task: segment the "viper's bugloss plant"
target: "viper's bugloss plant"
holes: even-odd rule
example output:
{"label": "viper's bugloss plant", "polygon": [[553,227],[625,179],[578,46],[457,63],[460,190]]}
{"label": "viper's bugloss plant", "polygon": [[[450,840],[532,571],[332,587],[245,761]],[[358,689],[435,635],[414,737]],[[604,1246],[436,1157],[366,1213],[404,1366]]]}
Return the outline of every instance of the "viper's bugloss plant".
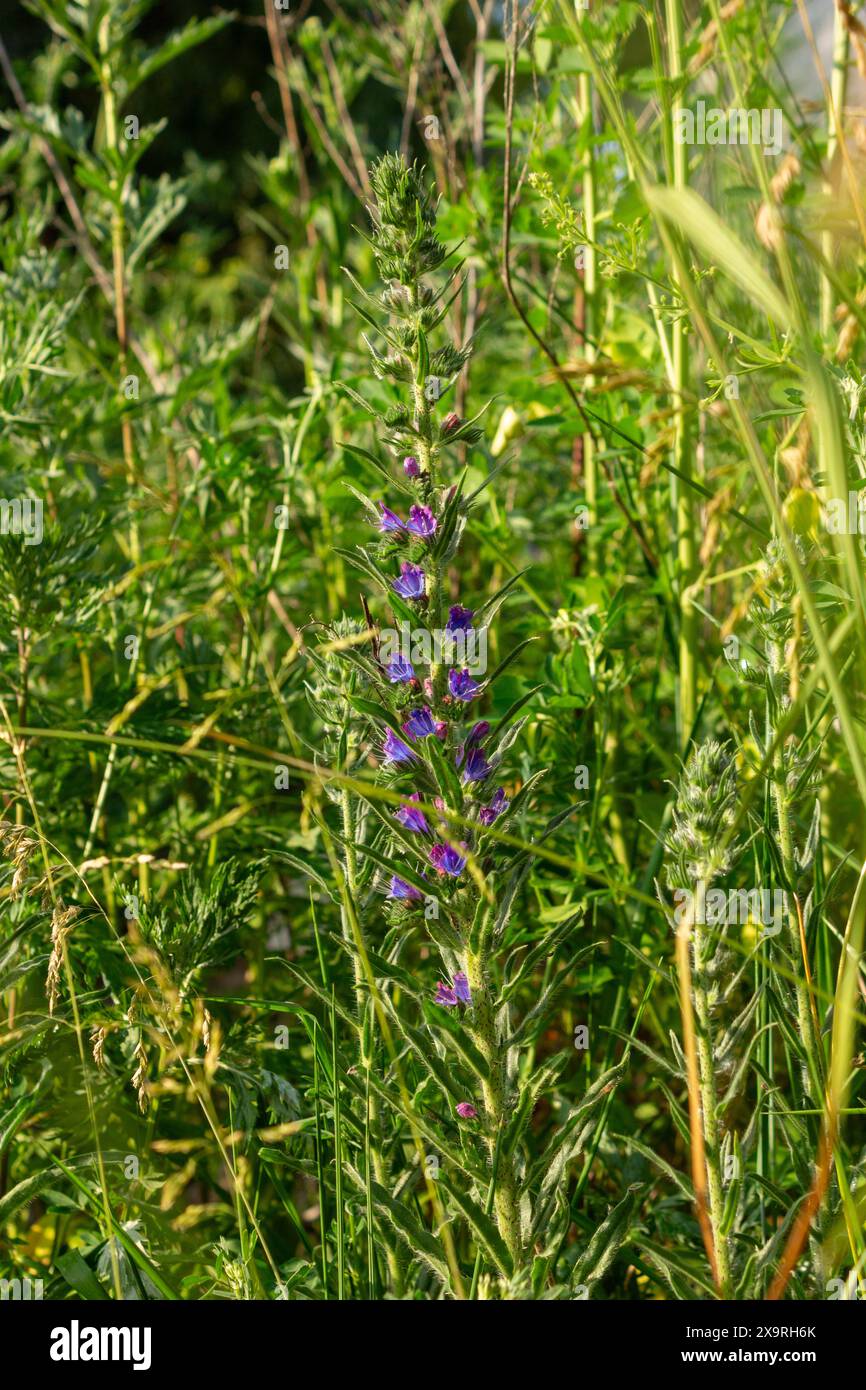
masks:
{"label": "viper's bugloss plant", "polygon": [[[345,448],[382,474],[379,496],[351,489],[366,510],[371,539],[347,557],[372,585],[367,628],[331,627],[311,659],[317,674],[310,693],[330,732],[326,751],[351,780],[330,794],[339,803],[344,940],[355,961],[361,1072],[378,1105],[374,1112],[373,1201],[413,1255],[427,1261],[452,1295],[474,1290],[483,1267],[498,1279],[501,1296],[572,1296],[577,1284],[593,1285],[616,1252],[632,1202],[628,1193],[586,1250],[563,1249],[570,1221],[568,1164],[582,1149],[591,1112],[622,1072],[616,1067],[595,1083],[532,1163],[524,1143],[536,1107],[569,1062],[567,1050],[536,1063],[533,1048],[548,1007],[566,981],[574,950],[548,974],[542,995],[519,1014],[514,1004],[539,955],[571,942],[583,914],[573,913],[530,953],[509,936],[509,918],[534,854],[515,832],[543,768],[512,789],[507,760],[525,722],[520,700],[497,716],[491,712],[496,681],[512,660],[507,656],[491,674],[482,661],[488,629],[514,581],[490,596],[464,592],[459,551],[476,501],[494,477],[468,492],[466,454],[481,441],[480,415],[464,421],[449,402],[471,348],[446,340],[448,302],[460,288],[461,269],[436,234],[436,206],[421,169],[389,154],[372,168],[372,249],[384,287],[376,297],[354,281],[374,375],[393,384],[399,401],[377,416],[380,451],[374,455],[354,441]],[[405,1138],[393,1129],[408,1120],[403,1057],[415,1076],[415,1122],[440,1155],[431,1209],[441,1200],[445,1222],[462,1217],[471,1239],[434,1258],[437,1244],[406,1205]],[[541,832],[541,839],[566,820],[570,807]],[[378,767],[371,786],[363,785],[371,759]]]}

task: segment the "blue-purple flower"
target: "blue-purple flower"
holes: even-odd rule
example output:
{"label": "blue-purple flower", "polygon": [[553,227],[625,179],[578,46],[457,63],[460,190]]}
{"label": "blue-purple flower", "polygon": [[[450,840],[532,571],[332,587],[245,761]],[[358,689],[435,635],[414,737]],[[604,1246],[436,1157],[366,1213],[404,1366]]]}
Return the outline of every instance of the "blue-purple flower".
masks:
{"label": "blue-purple flower", "polygon": [[411,533],[422,538],[428,538],[434,534],[438,525],[437,519],[432,512],[429,507],[415,504],[410,509],[409,518],[405,528]]}
{"label": "blue-purple flower", "polygon": [[409,661],[397,654],[390,658],[386,666],[386,673],[391,683],[407,683],[416,678],[414,669]]}
{"label": "blue-purple flower", "polygon": [[452,669],[449,673],[448,683],[450,692],[453,698],[466,702],[474,698],[478,693],[480,688],[478,684],[471,676],[468,668],[459,671]]}
{"label": "blue-purple flower", "polygon": [[456,767],[461,768],[466,751],[470,749],[489,733],[490,727],[489,722],[481,720],[475,723],[470,730],[462,744],[458,747],[455,758]]}
{"label": "blue-purple flower", "polygon": [[401,726],[404,732],[413,739],[430,737],[434,735],[441,741],[447,737],[448,726],[446,722],[433,719],[431,712],[426,705],[411,712],[409,717]]}
{"label": "blue-purple flower", "polygon": [[472,1000],[467,978],[464,972],[457,972],[454,976],[451,986],[440,981],[437,985],[437,992],[434,1002],[447,1007],[454,1007],[460,1002],[471,1004]]}
{"label": "blue-purple flower", "polygon": [[486,826],[492,825],[508,808],[510,803],[505,796],[504,789],[500,786],[494,795],[490,804],[479,811],[479,820]]}
{"label": "blue-purple flower", "polygon": [[397,900],[422,900],[424,895],[414,886],[410,884],[395,874],[391,879],[390,890],[388,896]]}
{"label": "blue-purple flower", "polygon": [[399,532],[405,529],[405,524],[397,514],[380,501],[378,505],[380,511],[379,530],[384,533],[388,533]]}
{"label": "blue-purple flower", "polygon": [[471,629],[474,611],[459,605],[450,606],[448,621],[446,627],[447,632],[467,631]]}
{"label": "blue-purple flower", "polygon": [[425,595],[425,571],[420,567],[404,561],[401,565],[401,576],[392,582],[392,587],[395,592],[406,599],[419,599]]}
{"label": "blue-purple flower", "polygon": [[424,738],[434,735],[437,731],[437,726],[433,719],[430,709],[426,705],[412,711],[407,719],[401,726],[404,732],[411,738]]}
{"label": "blue-purple flower", "polygon": [[481,748],[473,747],[466,758],[465,764],[463,768],[462,779],[464,783],[482,781],[488,776],[491,769],[484,752]]}
{"label": "blue-purple flower", "polygon": [[386,732],[383,745],[384,762],[389,763],[400,763],[415,758],[415,752],[389,728]]}
{"label": "blue-purple flower", "polygon": [[[434,845],[429,852],[430,861],[440,874],[446,874],[453,877],[460,876],[465,866],[467,857],[465,853],[461,854],[459,850],[447,844],[440,843]],[[464,844],[460,846],[464,850],[468,847]]]}
{"label": "blue-purple flower", "polygon": [[417,477],[420,472],[420,467],[418,459],[414,456],[409,455],[403,459],[403,470],[407,477]]}
{"label": "blue-purple flower", "polygon": [[415,805],[409,804],[420,802],[421,798],[420,794],[416,792],[411,794],[407,802],[394,813],[397,820],[406,828],[416,833],[427,834],[429,830],[428,824],[422,811]]}

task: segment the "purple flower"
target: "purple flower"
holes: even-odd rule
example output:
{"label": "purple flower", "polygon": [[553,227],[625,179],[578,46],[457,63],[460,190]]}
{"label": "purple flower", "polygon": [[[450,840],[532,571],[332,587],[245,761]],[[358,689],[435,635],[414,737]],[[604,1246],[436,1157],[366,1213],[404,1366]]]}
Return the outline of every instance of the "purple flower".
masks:
{"label": "purple flower", "polygon": [[[460,876],[466,864],[466,854],[462,854],[452,846],[440,843],[433,846],[429,852],[429,859],[438,872],[454,877]],[[460,847],[466,850],[466,845]]]}
{"label": "purple flower", "polygon": [[389,897],[399,900],[421,900],[424,896],[417,888],[403,880],[399,876],[395,875],[391,878]]}
{"label": "purple flower", "polygon": [[421,538],[427,538],[434,534],[438,525],[438,521],[428,506],[413,505],[410,509],[407,527],[408,531]]}
{"label": "purple flower", "polygon": [[392,589],[401,596],[408,599],[417,599],[423,597],[425,593],[425,578],[424,569],[404,561],[401,565],[401,576],[392,582]]}
{"label": "purple flower", "polygon": [[379,530],[384,533],[403,531],[405,524],[397,514],[380,501],[377,505],[380,511]]}
{"label": "purple flower", "polygon": [[488,775],[491,770],[483,750],[475,746],[468,754],[463,771],[462,779],[464,783],[483,781]]}
{"label": "purple flower", "polygon": [[453,978],[453,987],[458,999],[467,1004],[471,1004],[472,1000],[467,977],[464,972],[457,972]]}
{"label": "purple flower", "polygon": [[449,672],[449,678],[448,682],[451,695],[456,699],[467,702],[477,695],[480,687],[471,676],[468,669],[464,668],[461,672],[453,669]]}
{"label": "purple flower", "polygon": [[491,825],[509,808],[509,803],[505,796],[503,788],[499,787],[494,795],[490,804],[479,811],[479,819],[486,827]]}
{"label": "purple flower", "polygon": [[459,1001],[470,1005],[472,1001],[467,978],[464,972],[457,972],[454,976],[452,985],[445,984],[441,981],[437,983],[437,992],[434,1002],[447,1007],[455,1007]]}
{"label": "purple flower", "polygon": [[400,763],[412,759],[416,756],[410,748],[389,728],[386,733],[383,745],[384,761],[388,763]]}
{"label": "purple flower", "polygon": [[437,992],[433,1002],[446,1007],[451,1007],[456,1006],[458,1001],[456,992],[451,986],[447,985],[440,981],[437,984]]}
{"label": "purple flower", "polygon": [[394,655],[387,664],[386,672],[391,683],[408,683],[415,678],[415,673],[411,663],[398,655]]}
{"label": "purple flower", "polygon": [[417,477],[420,472],[420,466],[418,460],[415,456],[406,456],[403,461],[403,469],[405,474],[410,477]]}
{"label": "purple flower", "polygon": [[488,721],[478,721],[472,728],[466,738],[465,746],[470,747],[486,736],[490,728]]}
{"label": "purple flower", "polygon": [[473,1119],[478,1117],[477,1109],[470,1102],[459,1102],[456,1107],[457,1114],[463,1119]]}
{"label": "purple flower", "polygon": [[467,631],[471,629],[474,611],[459,605],[450,606],[448,621],[446,627],[447,632]]}
{"label": "purple flower", "polygon": [[410,794],[409,800],[394,813],[397,820],[405,827],[414,832],[425,834],[429,832],[428,824],[422,811],[408,803],[422,800],[418,792]]}
{"label": "purple flower", "polygon": [[403,731],[413,739],[428,737],[436,733],[436,727],[430,710],[426,705],[411,712],[409,717],[402,725]]}

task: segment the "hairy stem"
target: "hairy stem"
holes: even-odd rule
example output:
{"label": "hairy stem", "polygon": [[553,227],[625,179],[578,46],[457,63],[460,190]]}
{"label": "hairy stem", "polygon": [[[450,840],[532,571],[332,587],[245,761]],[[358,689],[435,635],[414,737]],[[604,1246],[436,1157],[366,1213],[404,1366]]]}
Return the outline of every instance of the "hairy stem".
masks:
{"label": "hairy stem", "polygon": [[[487,981],[487,954],[482,945],[478,952],[467,951],[464,966],[473,1001],[473,1030],[480,1050],[489,1068],[489,1078],[481,1083],[488,1130],[487,1141],[492,1165],[496,1151],[498,1137],[504,1129],[508,1113],[505,1058],[497,1036],[492,997]],[[499,1231],[517,1270],[521,1257],[521,1245],[516,1176],[512,1156],[500,1150],[493,1208]]]}
{"label": "hairy stem", "polygon": [[714,1060],[713,1031],[708,994],[704,982],[704,966],[706,951],[706,939],[701,925],[696,922],[692,934],[694,969],[693,985],[700,1083],[700,1095],[705,1153],[709,1217],[712,1229],[719,1289],[722,1298],[730,1297],[731,1268],[727,1237],[722,1231],[724,1208],[724,1188],[721,1164],[717,1110],[718,1104]]}

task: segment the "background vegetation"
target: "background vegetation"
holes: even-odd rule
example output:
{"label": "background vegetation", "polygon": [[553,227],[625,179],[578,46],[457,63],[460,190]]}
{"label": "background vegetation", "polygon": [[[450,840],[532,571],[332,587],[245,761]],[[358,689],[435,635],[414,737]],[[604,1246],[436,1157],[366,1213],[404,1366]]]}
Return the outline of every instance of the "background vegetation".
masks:
{"label": "background vegetation", "polygon": [[[861,537],[827,529],[827,504],[866,483],[861,345],[866,299],[861,114],[848,88],[866,59],[856,7],[836,9],[832,67],[799,2],[594,4],[476,0],[241,6],[232,14],[129,0],[33,0],[0,26],[5,141],[0,152],[0,495],[43,501],[44,539],[33,545],[6,523],[0,536],[0,992],[0,1275],[43,1279],[47,1298],[821,1298],[858,1295],[865,1257],[862,1014],[865,592]],[[477,868],[479,901],[506,905],[473,1008],[435,1005],[437,983],[463,956],[386,900],[394,849],[369,803],[372,786],[401,801],[378,767],[382,716],[346,677],[346,652],[366,656],[390,605],[354,564],[373,532],[358,491],[399,509],[400,458],[366,408],[387,419],[400,392],[372,372],[363,332],[381,352],[390,319],[366,317],[385,286],[370,238],[376,160],[390,152],[416,161],[451,259],[433,284],[457,269],[442,333],[473,349],[442,407],[483,430],[453,444],[448,478],[475,496],[460,550],[442,569],[443,598],[477,608],[513,581],[490,632],[490,671],[514,656],[478,700],[479,720],[524,720],[498,775],[514,810]],[[780,111],[784,146],[677,144],[677,106]],[[755,918],[713,926],[675,912],[674,892],[697,882],[786,894],[778,934]],[[814,45],[819,76],[807,100],[790,74]]]}

